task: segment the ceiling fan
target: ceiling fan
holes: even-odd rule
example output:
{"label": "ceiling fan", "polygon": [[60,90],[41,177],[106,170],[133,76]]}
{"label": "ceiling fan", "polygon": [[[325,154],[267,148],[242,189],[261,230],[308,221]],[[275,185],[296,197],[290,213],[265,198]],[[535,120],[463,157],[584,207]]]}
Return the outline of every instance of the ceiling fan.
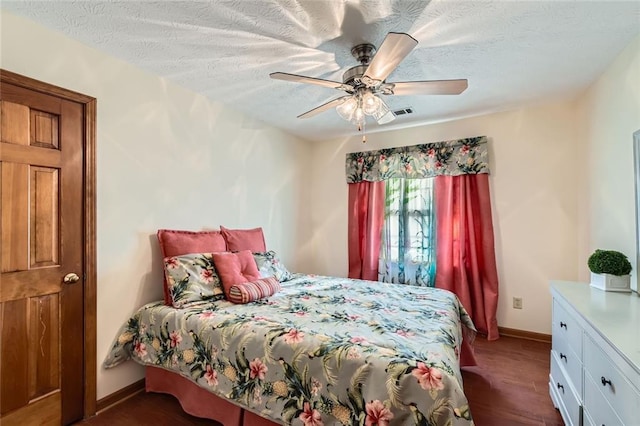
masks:
{"label": "ceiling fan", "polygon": [[358,126],[359,131],[364,129],[366,115],[371,116],[380,124],[385,124],[395,119],[395,115],[391,112],[379,95],[452,95],[462,93],[468,86],[467,79],[396,82],[385,82],[388,76],[417,45],[418,41],[406,33],[389,32],[377,52],[375,46],[368,43],[356,45],[350,52],[361,64],[348,69],[344,74],[342,82],[328,80],[281,72],[270,73],[270,78],[300,83],[307,83],[345,91],[347,95],[336,98],[298,116],[298,118],[309,118],[334,107],[340,116]]}

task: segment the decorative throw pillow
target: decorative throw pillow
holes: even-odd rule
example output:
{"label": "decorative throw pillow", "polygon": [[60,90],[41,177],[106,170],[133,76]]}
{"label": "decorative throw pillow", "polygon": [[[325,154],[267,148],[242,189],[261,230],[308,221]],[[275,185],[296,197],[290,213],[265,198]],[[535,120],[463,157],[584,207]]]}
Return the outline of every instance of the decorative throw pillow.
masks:
{"label": "decorative throw pillow", "polygon": [[[193,253],[206,253],[224,251],[226,250],[226,242],[220,231],[202,231],[196,232],[192,231],[174,230],[161,229],[157,231],[157,235],[163,258],[188,254]],[[172,305],[172,301],[169,292],[166,277],[164,283],[164,301],[166,305]]]}
{"label": "decorative throw pillow", "polygon": [[216,269],[221,280],[226,298],[229,299],[229,291],[233,285],[258,280],[260,277],[256,263],[250,250],[245,250],[235,253],[213,253],[213,259]]}
{"label": "decorative throw pillow", "polygon": [[222,226],[220,228],[223,236],[226,242],[227,251],[234,251],[249,250],[253,252],[262,252],[266,251],[266,244],[264,238],[262,227],[251,229],[229,229]]}
{"label": "decorative throw pillow", "polygon": [[292,273],[282,264],[274,251],[268,251],[266,252],[254,252],[253,255],[255,260],[261,277],[265,277],[274,276],[280,283],[292,279]]}
{"label": "decorative throw pillow", "polygon": [[258,300],[272,295],[281,290],[278,280],[274,277],[268,277],[252,281],[234,285],[230,287],[228,300],[237,304],[243,304]]}
{"label": "decorative throw pillow", "polygon": [[195,253],[179,256],[171,256],[164,259],[165,276],[168,283],[167,287],[170,295],[173,307],[177,308],[181,308],[192,302],[221,300],[224,296],[224,293],[220,279],[216,272],[211,253]]}

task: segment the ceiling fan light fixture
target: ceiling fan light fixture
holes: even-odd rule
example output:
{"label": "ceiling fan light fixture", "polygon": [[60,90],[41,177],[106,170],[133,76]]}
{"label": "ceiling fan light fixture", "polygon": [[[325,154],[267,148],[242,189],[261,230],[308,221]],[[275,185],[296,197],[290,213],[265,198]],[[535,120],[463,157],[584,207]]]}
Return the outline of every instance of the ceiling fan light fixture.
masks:
{"label": "ceiling fan light fixture", "polygon": [[395,120],[395,116],[392,111],[387,110],[387,112],[378,118],[377,119],[378,124],[381,125],[386,124],[394,120]]}
{"label": "ceiling fan light fixture", "polygon": [[[372,116],[379,124],[383,124],[387,123],[395,118],[387,105],[380,98],[380,104],[378,108]],[[388,118],[391,117],[391,119]]]}
{"label": "ceiling fan light fixture", "polygon": [[371,116],[380,124],[385,124],[395,119],[395,117],[386,104],[378,95],[368,88],[360,88],[356,93],[337,106],[336,110],[341,117],[355,125],[360,130],[364,127],[366,120],[366,116]]}
{"label": "ceiling fan light fixture", "polygon": [[336,110],[341,117],[347,121],[351,121],[354,115],[354,113],[358,107],[358,102],[356,96],[351,96],[351,97],[336,107]]}
{"label": "ceiling fan light fixture", "polygon": [[356,108],[354,112],[351,120],[350,120],[352,123],[360,128],[364,125],[365,121],[365,114],[362,108],[358,107],[359,108]]}
{"label": "ceiling fan light fixture", "polygon": [[381,107],[382,102],[380,98],[374,94],[373,94],[371,90],[366,90],[362,96],[362,106],[365,114],[372,116],[376,114]]}

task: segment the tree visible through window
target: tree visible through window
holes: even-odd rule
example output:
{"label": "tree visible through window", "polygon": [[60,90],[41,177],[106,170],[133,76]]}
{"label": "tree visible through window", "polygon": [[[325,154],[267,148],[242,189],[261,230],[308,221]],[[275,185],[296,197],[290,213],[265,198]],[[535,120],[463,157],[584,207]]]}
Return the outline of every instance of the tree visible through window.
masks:
{"label": "tree visible through window", "polygon": [[424,286],[434,286],[435,276],[435,216],[433,196],[433,178],[419,179],[394,178],[386,181],[385,194],[385,219],[383,231],[379,267],[379,281]]}

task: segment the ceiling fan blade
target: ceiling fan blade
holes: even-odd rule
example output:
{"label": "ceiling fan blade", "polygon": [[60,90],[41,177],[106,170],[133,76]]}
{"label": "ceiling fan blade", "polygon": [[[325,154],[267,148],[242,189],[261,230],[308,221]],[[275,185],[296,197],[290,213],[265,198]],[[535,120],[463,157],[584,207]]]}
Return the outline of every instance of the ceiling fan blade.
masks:
{"label": "ceiling fan blade", "polygon": [[332,100],[321,105],[298,116],[297,118],[309,118],[327,110],[337,106],[343,103],[347,99],[351,97],[350,95],[346,95]]}
{"label": "ceiling fan blade", "polygon": [[402,33],[389,32],[367,68],[363,76],[363,82],[369,86],[375,86],[386,79],[389,75],[415,47],[419,42],[408,34]]}
{"label": "ceiling fan blade", "polygon": [[456,95],[461,93],[467,89],[468,85],[468,81],[465,79],[460,79],[456,80],[443,80],[421,81],[386,83],[381,87],[382,93],[386,94],[401,95]]}
{"label": "ceiling fan blade", "polygon": [[299,75],[280,72],[275,72],[270,74],[270,78],[281,80],[299,83],[305,83],[317,85],[325,87],[337,89],[342,90],[353,90],[353,87],[336,81],[322,79]]}

